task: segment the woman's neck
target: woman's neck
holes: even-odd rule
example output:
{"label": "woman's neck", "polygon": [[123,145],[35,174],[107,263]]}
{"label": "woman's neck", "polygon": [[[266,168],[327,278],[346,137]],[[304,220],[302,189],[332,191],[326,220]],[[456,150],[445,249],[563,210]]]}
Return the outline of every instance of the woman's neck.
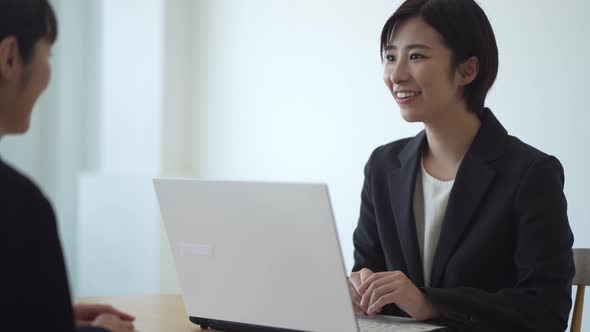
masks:
{"label": "woman's neck", "polygon": [[474,139],[481,125],[479,117],[474,113],[469,111],[465,108],[450,111],[436,120],[425,124],[425,128],[428,145],[424,152],[423,157],[424,166],[430,174],[442,180],[449,180],[454,179],[463,158]]}

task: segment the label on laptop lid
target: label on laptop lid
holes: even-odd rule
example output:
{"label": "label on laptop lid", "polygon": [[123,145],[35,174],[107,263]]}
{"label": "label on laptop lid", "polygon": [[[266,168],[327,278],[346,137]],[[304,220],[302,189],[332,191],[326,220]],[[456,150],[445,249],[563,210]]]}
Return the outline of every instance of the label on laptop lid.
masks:
{"label": "label on laptop lid", "polygon": [[182,243],[177,245],[177,249],[181,257],[182,256],[209,256],[209,257],[213,256],[213,246],[208,244],[196,244],[186,243]]}

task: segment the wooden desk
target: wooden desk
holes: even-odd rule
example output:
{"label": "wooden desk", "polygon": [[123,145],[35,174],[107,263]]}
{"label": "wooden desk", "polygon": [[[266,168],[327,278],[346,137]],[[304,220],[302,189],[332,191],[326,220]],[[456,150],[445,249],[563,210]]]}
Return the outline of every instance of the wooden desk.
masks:
{"label": "wooden desk", "polygon": [[[199,327],[189,321],[181,296],[177,294],[159,294],[157,295],[127,296],[123,297],[89,297],[76,299],[75,303],[98,303],[109,304],[136,317],[134,324],[137,331],[142,332],[160,332],[164,331],[185,332],[189,332],[202,331]],[[216,332],[213,330],[206,330],[210,332]]]}

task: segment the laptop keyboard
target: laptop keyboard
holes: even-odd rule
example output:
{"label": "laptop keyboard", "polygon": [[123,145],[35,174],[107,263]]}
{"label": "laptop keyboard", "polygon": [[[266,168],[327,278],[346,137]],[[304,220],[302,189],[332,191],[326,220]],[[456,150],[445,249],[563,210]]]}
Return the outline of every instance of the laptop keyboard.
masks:
{"label": "laptop keyboard", "polygon": [[394,325],[387,323],[377,321],[373,321],[361,319],[358,320],[359,328],[360,332],[380,332],[395,331],[395,325]]}
{"label": "laptop keyboard", "polygon": [[405,331],[412,332],[431,331],[437,327],[435,326],[419,326],[423,324],[414,324],[407,322],[402,322],[386,321],[378,319],[372,319],[360,318],[362,319],[357,319],[359,327],[360,332],[386,332]]}

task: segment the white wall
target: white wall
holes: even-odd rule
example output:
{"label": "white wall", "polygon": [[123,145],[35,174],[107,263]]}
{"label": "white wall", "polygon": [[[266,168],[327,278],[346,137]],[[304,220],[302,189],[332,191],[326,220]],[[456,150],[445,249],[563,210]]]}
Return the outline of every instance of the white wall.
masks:
{"label": "white wall", "polygon": [[130,0],[123,2],[115,0],[98,1],[97,8],[100,12],[99,29],[100,54],[97,64],[101,70],[97,82],[100,103],[97,114],[99,163],[95,169],[79,176],[78,251],[78,291],[81,296],[104,295],[116,295],[159,292],[160,286],[159,277],[160,263],[160,226],[159,213],[152,188],[151,179],[160,173],[162,155],[161,151],[163,106],[164,0]]}
{"label": "white wall", "polygon": [[[193,156],[195,143],[193,137],[194,118],[196,113],[194,107],[195,98],[193,89],[195,80],[194,71],[196,60],[195,33],[194,6],[197,2],[190,0],[165,1],[165,15],[164,62],[164,85],[162,119],[162,149],[161,172],[163,176],[182,177],[193,177],[197,175]],[[173,261],[164,226],[160,224],[161,235],[160,242],[160,269],[159,274],[160,288],[161,292],[176,292],[180,291]]]}

